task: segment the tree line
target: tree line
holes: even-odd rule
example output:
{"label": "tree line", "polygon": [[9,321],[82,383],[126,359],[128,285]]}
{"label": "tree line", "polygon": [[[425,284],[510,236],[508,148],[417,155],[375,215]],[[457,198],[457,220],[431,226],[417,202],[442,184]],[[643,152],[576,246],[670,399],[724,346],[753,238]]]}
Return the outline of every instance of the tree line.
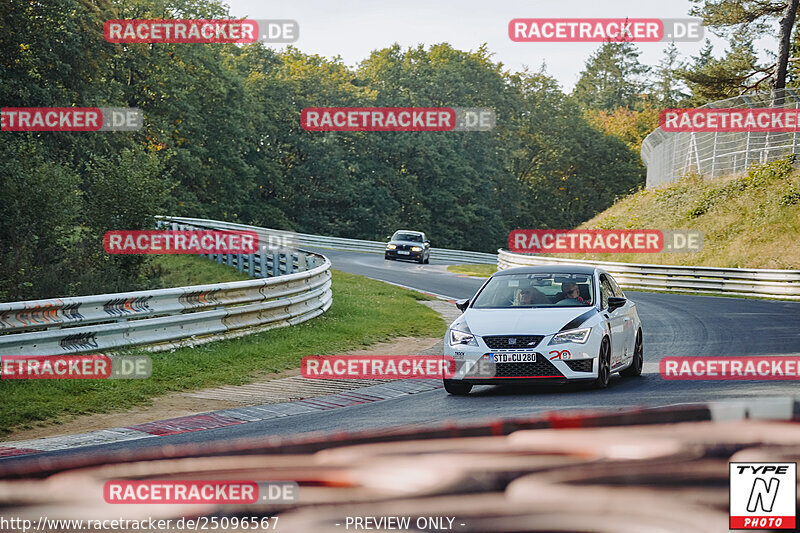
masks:
{"label": "tree line", "polygon": [[[665,63],[654,70],[639,64],[637,48],[629,43],[606,43],[590,58],[575,89],[568,95],[545,70],[508,72],[485,47],[470,51],[457,50],[446,43],[402,49],[399,44],[376,50],[355,67],[291,47],[278,51],[260,45],[114,44],[103,41],[103,23],[110,18],[230,18],[228,7],[219,0],[51,0],[46,3],[6,0],[0,22],[0,105],[7,107],[137,107],[143,110],[146,125],[138,132],[0,132],[0,301],[141,289],[156,285],[158,273],[145,256],[111,256],[103,252],[102,237],[107,230],[151,229],[156,214],[207,217],[293,231],[376,240],[401,227],[425,230],[436,246],[491,252],[505,243],[509,231],[518,228],[567,228],[576,226],[645,183],[637,147],[659,109],[681,99],[710,97],[710,86],[686,77],[700,67]],[[306,132],[299,125],[303,107],[493,107],[498,125],[492,132]]]}

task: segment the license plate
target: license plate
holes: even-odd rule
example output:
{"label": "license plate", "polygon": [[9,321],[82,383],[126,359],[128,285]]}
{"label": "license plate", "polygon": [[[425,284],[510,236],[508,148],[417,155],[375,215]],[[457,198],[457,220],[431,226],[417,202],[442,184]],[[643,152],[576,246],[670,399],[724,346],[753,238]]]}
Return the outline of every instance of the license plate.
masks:
{"label": "license plate", "polygon": [[536,353],[488,353],[489,361],[496,363],[508,363],[531,362],[536,362]]}
{"label": "license plate", "polygon": [[398,251],[397,253],[400,255],[410,255],[410,252],[408,251]]}

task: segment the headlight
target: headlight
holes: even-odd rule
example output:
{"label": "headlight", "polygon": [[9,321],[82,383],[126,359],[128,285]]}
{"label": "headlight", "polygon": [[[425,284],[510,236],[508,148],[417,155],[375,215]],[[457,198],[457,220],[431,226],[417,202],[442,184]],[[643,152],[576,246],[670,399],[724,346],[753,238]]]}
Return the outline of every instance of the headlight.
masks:
{"label": "headlight", "polygon": [[398,247],[394,244],[388,244],[387,247],[387,249],[393,250],[397,248]]}
{"label": "headlight", "polygon": [[422,248],[417,246],[414,246],[410,249],[415,252],[419,252],[422,251]]}
{"label": "headlight", "polygon": [[478,346],[477,340],[476,340],[474,335],[470,333],[452,329],[450,331],[450,346],[461,345]]}
{"label": "headlight", "polygon": [[585,328],[583,329],[570,330],[555,335],[549,344],[576,343],[584,344],[588,339],[592,328]]}

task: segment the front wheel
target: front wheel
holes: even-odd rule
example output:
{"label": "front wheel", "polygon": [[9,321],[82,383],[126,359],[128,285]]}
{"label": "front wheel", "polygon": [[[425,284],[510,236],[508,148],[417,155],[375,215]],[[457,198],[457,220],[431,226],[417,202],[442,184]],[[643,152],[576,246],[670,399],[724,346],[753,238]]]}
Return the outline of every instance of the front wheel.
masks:
{"label": "front wheel", "polygon": [[643,367],[643,350],[642,333],[640,329],[637,334],[632,363],[629,367],[619,372],[621,375],[627,377],[635,377],[641,375]]}
{"label": "front wheel", "polygon": [[595,389],[603,389],[607,387],[610,379],[610,344],[607,338],[604,338],[601,344],[598,360],[598,375],[593,384]]}
{"label": "front wheel", "polygon": [[443,381],[444,387],[447,392],[452,395],[456,395],[461,396],[466,395],[470,392],[472,388],[472,384],[463,382],[458,380],[454,380],[444,379]]}

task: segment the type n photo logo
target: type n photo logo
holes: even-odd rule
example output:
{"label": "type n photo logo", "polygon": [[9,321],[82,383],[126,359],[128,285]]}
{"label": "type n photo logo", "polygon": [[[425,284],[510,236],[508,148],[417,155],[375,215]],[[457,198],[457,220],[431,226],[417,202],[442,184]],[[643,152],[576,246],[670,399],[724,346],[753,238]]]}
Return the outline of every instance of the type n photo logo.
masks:
{"label": "type n photo logo", "polygon": [[736,462],[729,464],[730,486],[730,529],[795,529],[796,519],[796,463],[754,463]]}

